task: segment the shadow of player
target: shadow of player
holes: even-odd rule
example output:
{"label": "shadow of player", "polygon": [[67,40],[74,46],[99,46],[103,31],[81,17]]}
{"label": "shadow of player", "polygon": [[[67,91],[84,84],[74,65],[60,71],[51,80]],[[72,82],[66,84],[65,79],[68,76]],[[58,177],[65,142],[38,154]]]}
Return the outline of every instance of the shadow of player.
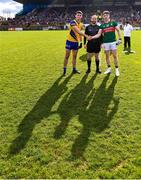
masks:
{"label": "shadow of player", "polygon": [[35,106],[33,108],[24,118],[21,122],[18,128],[19,135],[13,141],[11,145],[9,150],[9,154],[12,155],[19,153],[26,145],[32,135],[33,129],[34,131],[35,126],[41,122],[43,118],[47,118],[48,117],[52,114],[51,110],[54,105],[58,100],[67,90],[67,84],[71,78],[72,77],[72,73],[71,75],[67,77],[64,81],[60,83],[62,76],[57,79],[54,83],[51,88],[46,91],[40,98],[37,102]]}
{"label": "shadow of player", "polygon": [[[82,156],[88,144],[89,138],[92,132],[100,133],[106,129],[107,128],[108,128],[110,123],[118,109],[119,101],[114,98],[114,89],[117,82],[117,77],[115,77],[109,87],[106,90],[106,85],[109,78],[109,74],[108,76],[106,76],[100,86],[96,91],[96,93],[94,89],[91,93],[84,104],[85,104],[79,115],[79,120],[83,127],[80,134],[76,139],[72,147],[72,151],[71,149],[72,155],[73,157],[78,158]],[[111,103],[112,101],[113,102],[113,106],[110,110],[109,106]]]}
{"label": "shadow of player", "polygon": [[95,79],[97,75],[95,74],[86,84],[86,82],[88,75],[85,75],[82,79],[80,83],[71,91],[66,95],[60,104],[56,113],[60,115],[60,123],[56,128],[54,135],[54,138],[58,139],[59,138],[64,134],[66,130],[71,119],[75,116],[79,115],[81,111],[81,108],[85,99],[89,93],[90,93],[93,88],[94,84],[93,84]]}

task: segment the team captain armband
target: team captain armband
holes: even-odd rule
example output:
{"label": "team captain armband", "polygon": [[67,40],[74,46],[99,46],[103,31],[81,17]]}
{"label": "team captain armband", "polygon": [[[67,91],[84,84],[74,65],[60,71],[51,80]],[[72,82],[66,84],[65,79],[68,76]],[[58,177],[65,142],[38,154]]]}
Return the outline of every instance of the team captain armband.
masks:
{"label": "team captain armband", "polygon": [[74,20],[70,22],[70,26],[76,26],[77,25],[75,21]]}

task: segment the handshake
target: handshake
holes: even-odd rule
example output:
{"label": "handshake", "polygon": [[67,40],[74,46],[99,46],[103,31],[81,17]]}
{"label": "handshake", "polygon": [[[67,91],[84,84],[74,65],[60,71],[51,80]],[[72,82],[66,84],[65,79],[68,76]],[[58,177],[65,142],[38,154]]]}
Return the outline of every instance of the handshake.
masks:
{"label": "handshake", "polygon": [[93,36],[91,36],[85,35],[85,36],[87,39],[89,41],[93,39]]}

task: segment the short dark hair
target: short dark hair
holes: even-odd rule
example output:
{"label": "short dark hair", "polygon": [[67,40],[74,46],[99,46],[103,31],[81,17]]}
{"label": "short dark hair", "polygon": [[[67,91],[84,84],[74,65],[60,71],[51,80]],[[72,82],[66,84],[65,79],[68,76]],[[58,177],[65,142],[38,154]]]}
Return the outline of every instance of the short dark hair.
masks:
{"label": "short dark hair", "polygon": [[103,16],[105,14],[109,14],[110,16],[110,11],[106,10],[107,11],[103,11]]}
{"label": "short dark hair", "polygon": [[83,15],[83,12],[79,10],[75,12],[75,14],[79,14]]}

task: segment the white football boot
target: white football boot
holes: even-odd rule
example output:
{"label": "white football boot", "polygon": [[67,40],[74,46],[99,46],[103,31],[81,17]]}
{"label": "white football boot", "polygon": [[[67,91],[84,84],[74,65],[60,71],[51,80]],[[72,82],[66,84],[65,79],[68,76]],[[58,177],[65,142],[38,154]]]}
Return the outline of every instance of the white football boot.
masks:
{"label": "white football boot", "polygon": [[108,69],[107,67],[107,70],[103,73],[106,74],[110,74],[112,71],[110,66]]}
{"label": "white football boot", "polygon": [[120,76],[120,73],[118,68],[116,68],[116,75],[117,77]]}

